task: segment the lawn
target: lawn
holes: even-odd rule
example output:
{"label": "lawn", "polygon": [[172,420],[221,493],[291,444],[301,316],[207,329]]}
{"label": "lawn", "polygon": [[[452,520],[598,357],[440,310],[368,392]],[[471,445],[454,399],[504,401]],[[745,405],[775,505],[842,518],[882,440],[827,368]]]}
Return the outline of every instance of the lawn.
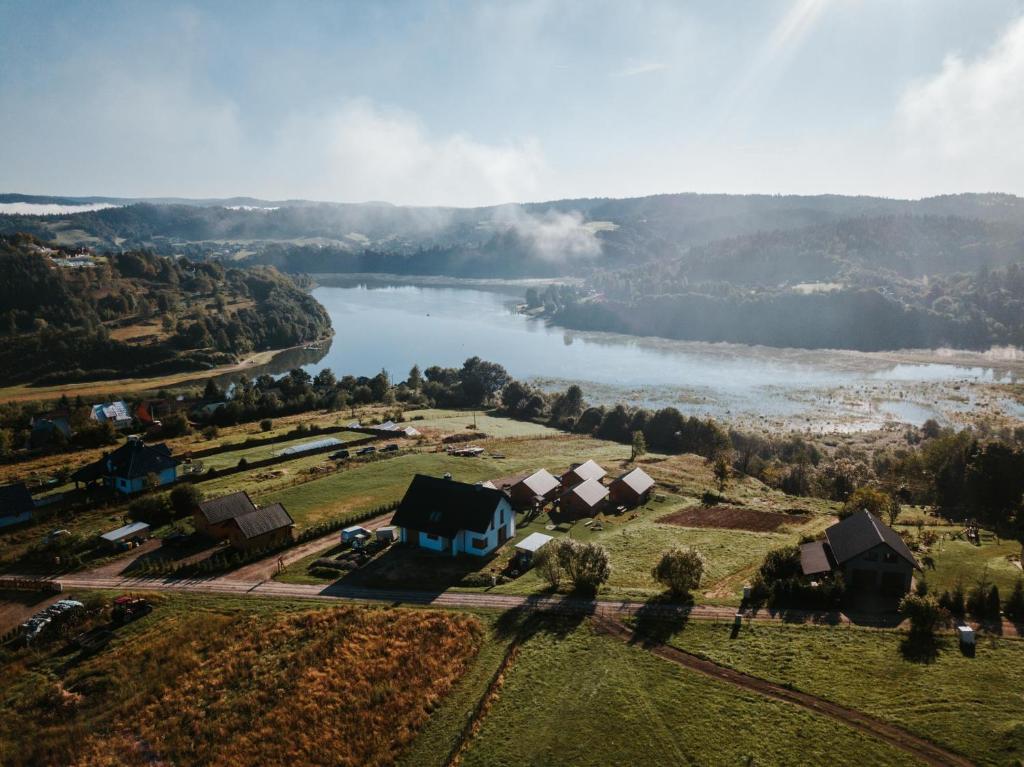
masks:
{"label": "lawn", "polygon": [[[264,460],[275,457],[283,450],[287,448],[327,439],[336,439],[343,443],[358,439],[366,439],[366,434],[345,431],[337,433],[323,434],[304,434],[293,439],[269,444],[246,447],[197,459],[202,461],[205,470],[210,468],[221,469],[235,467],[242,458],[249,462]],[[324,459],[325,455],[318,455],[320,460]],[[345,445],[339,445],[337,449],[342,449]]]}
{"label": "lawn", "polygon": [[391,765],[474,661],[486,638],[484,625],[473,615],[416,610],[294,606],[287,603],[162,595],[152,614],[120,630],[107,648],[88,658],[62,652],[62,641],[34,650],[21,650],[0,659],[4,683],[0,699],[0,763],[14,767],[39,764],[114,765],[169,763],[181,765],[318,764]]}
{"label": "lawn", "polygon": [[[709,468],[696,456],[663,457],[655,455],[643,458],[642,465],[667,485],[683,494],[659,491],[645,507],[620,515],[601,516],[602,531],[594,531],[582,520],[550,529],[554,522],[545,514],[524,526],[520,514],[516,537],[494,557],[482,560],[463,557],[454,562],[417,550],[395,548],[345,578],[351,586],[482,589],[459,583],[474,572],[501,573],[511,556],[515,542],[534,532],[598,542],[610,551],[613,575],[601,595],[610,598],[647,599],[662,591],[649,574],[663,551],[678,545],[695,545],[709,560],[703,588],[706,601],[738,604],[743,585],[770,550],[797,541],[801,533],[813,532],[828,524],[830,517],[822,512],[821,502],[805,502],[799,509],[810,516],[806,523],[785,526],[771,533],[709,528],[686,528],[657,521],[662,517],[682,507],[692,506],[712,482]],[[504,454],[506,458],[454,458],[442,453],[412,453],[388,461],[350,467],[326,478],[262,496],[260,502],[281,501],[303,525],[322,518],[373,507],[401,498],[414,472],[438,476],[450,471],[456,479],[469,482],[510,475],[544,466],[555,473],[584,457],[593,457],[614,476],[627,468],[627,447],[586,437],[562,435],[548,438],[515,438],[483,441],[489,451]],[[753,481],[736,484],[729,496],[749,507],[776,512],[792,507],[792,500]],[[548,586],[532,571],[515,580],[492,587],[496,593],[530,594],[543,590]],[[286,582],[321,583],[328,581],[309,574],[308,568],[320,554],[296,562],[278,577]]]}
{"label": "lawn", "polygon": [[730,625],[692,620],[670,640],[672,644],[742,671],[818,695],[894,723],[983,764],[1000,765],[1017,764],[1024,754],[1024,641],[989,637],[982,639],[973,658],[962,655],[952,637],[944,637],[933,663],[907,661],[901,652],[902,632],[851,627],[789,626],[766,624],[747,624],[734,639],[730,639]]}
{"label": "lawn", "polygon": [[[616,639],[596,634],[586,622],[578,626],[554,623],[525,641],[507,673],[499,694],[461,760],[466,767],[478,765],[574,765],[578,767],[598,767],[637,764],[768,765],[909,765],[917,763],[901,752],[812,713],[736,689],[681,668]],[[421,764],[443,764],[441,758]]]}
{"label": "lawn", "polygon": [[1003,598],[1009,595],[1015,584],[1022,576],[1022,571],[1010,557],[1019,558],[1021,554],[1021,543],[1004,539],[999,541],[989,532],[981,531],[981,545],[977,546],[965,540],[941,540],[932,547],[931,555],[936,568],[925,570],[924,577],[930,590],[934,593],[950,590],[959,582],[965,591],[969,591],[982,577],[987,577],[988,581],[997,585]]}
{"label": "lawn", "polygon": [[422,432],[465,433],[476,423],[476,431],[488,436],[496,438],[529,436],[529,437],[557,435],[563,433],[544,425],[487,415],[480,411],[475,413],[463,411],[438,409],[408,410],[403,415],[405,425],[411,426]]}

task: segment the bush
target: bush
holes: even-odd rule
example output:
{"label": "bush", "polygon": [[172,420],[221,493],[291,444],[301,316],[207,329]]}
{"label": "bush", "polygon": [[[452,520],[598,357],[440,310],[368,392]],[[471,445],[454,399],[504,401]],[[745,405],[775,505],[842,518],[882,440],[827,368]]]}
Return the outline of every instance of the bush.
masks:
{"label": "bush", "polygon": [[169,501],[175,518],[180,518],[191,514],[194,508],[203,500],[204,494],[199,488],[190,483],[185,482],[176,485],[169,494]]}
{"label": "bush", "polygon": [[706,564],[706,560],[700,552],[691,547],[677,547],[664,552],[659,562],[652,570],[652,577],[676,595],[683,596],[687,595],[699,586]]}
{"label": "bush", "polygon": [[261,432],[268,432],[272,430],[273,426],[273,421],[268,418],[260,420],[259,425]]}
{"label": "bush", "polygon": [[219,436],[219,431],[217,427],[213,425],[209,425],[202,430],[203,437],[207,440],[212,440]]}
{"label": "bush", "polygon": [[169,523],[172,517],[172,508],[167,494],[144,496],[133,501],[128,507],[128,516],[134,521],[145,522],[155,528]]}
{"label": "bush", "polygon": [[759,574],[769,586],[776,581],[802,576],[803,571],[800,562],[800,550],[798,546],[789,546],[771,551],[767,554],[759,570]]}
{"label": "bush", "polygon": [[1004,605],[1004,612],[1007,618],[1015,622],[1024,622],[1024,580],[1018,579],[1013,590]]}
{"label": "bush", "polygon": [[191,427],[185,414],[180,413],[174,413],[161,420],[160,432],[162,438],[171,438],[184,436],[191,433]]}
{"label": "bush", "polygon": [[910,621],[910,635],[915,638],[930,638],[934,636],[935,631],[949,623],[950,615],[933,597],[908,594],[901,601],[899,607],[899,613]]}
{"label": "bush", "polygon": [[557,552],[559,563],[576,590],[587,591],[595,591],[610,578],[611,570],[609,555],[604,547],[595,543],[584,543],[563,537],[559,542]]}
{"label": "bush", "polygon": [[243,469],[248,466],[248,462],[245,457],[241,457],[237,463],[237,468]]}
{"label": "bush", "polygon": [[557,541],[551,541],[534,555],[533,566],[537,573],[542,578],[555,590],[560,586],[563,575],[557,552]]}

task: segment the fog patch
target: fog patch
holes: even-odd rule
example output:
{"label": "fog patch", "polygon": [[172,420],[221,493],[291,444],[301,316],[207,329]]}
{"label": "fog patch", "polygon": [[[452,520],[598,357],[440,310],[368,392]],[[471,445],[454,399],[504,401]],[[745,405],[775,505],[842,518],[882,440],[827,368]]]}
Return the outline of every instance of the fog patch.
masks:
{"label": "fog patch", "polygon": [[12,203],[0,203],[0,215],[38,215],[42,216],[55,215],[62,215],[91,212],[122,206],[108,203],[95,203],[76,205],[46,204],[19,202]]}
{"label": "fog patch", "polygon": [[598,257],[601,253],[602,247],[594,229],[585,222],[582,214],[577,211],[565,212],[549,210],[541,214],[528,213],[518,206],[504,206],[497,211],[494,220],[496,225],[512,231],[528,243],[536,254],[546,259],[556,261],[560,260]]}

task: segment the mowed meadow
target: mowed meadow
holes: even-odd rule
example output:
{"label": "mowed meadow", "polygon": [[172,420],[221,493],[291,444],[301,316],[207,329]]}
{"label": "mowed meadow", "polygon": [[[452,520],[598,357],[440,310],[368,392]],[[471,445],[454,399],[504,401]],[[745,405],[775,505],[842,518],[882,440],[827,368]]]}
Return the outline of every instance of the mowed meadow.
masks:
{"label": "mowed meadow", "polygon": [[0,694],[0,763],[8,767],[67,764],[94,767],[98,765],[391,765],[474,660],[486,636],[481,622],[472,615],[426,611],[348,607],[299,607],[276,602],[256,604],[209,598],[155,597],[154,613],[124,628],[107,648],[86,659],[64,651],[62,641],[37,650],[20,650],[2,661],[3,690]]}

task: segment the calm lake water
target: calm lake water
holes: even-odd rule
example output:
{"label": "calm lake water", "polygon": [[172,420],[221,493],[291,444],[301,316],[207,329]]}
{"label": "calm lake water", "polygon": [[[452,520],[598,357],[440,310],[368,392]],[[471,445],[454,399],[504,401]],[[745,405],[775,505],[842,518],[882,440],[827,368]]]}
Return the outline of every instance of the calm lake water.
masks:
{"label": "calm lake water", "polygon": [[[626,402],[648,406],[674,405],[684,411],[743,420],[786,421],[793,425],[812,423],[817,428],[870,428],[891,420],[918,424],[931,417],[945,418],[942,402],[933,402],[936,390],[960,390],[964,384],[1014,381],[1013,368],[933,362],[909,363],[890,356],[837,351],[784,350],[729,344],[707,344],[563,330],[513,312],[524,291],[519,286],[506,292],[467,288],[358,284],[318,287],[313,294],[329,310],[336,334],[324,357],[303,367],[312,373],[329,366],[336,374],[374,375],[384,367],[395,380],[403,380],[413,364],[455,366],[474,355],[503,364],[512,375],[554,390],[579,381],[589,402]],[[953,398],[962,410],[964,396]]]}

